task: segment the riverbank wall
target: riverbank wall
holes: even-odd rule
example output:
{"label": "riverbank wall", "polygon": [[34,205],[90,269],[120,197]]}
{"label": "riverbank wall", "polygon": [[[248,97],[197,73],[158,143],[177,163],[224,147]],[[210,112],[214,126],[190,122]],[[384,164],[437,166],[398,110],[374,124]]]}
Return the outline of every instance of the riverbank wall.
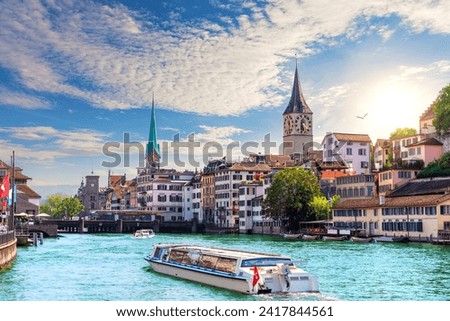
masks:
{"label": "riverbank wall", "polygon": [[12,261],[16,258],[17,254],[17,241],[14,234],[14,230],[9,232],[3,233],[0,234],[0,270],[4,269],[5,268],[10,265]]}

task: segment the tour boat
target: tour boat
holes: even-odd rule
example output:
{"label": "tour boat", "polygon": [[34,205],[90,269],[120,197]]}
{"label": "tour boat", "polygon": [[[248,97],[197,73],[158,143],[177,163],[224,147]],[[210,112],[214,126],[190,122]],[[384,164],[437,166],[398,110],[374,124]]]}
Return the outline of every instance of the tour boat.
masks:
{"label": "tour boat", "polygon": [[286,256],[223,248],[175,244],[159,244],[154,246],[153,253],[145,258],[156,272],[181,278],[246,294],[255,294],[285,292],[319,292],[317,278],[295,265],[291,258]]}
{"label": "tour boat", "polygon": [[155,234],[153,230],[151,229],[142,229],[135,231],[134,235],[133,233],[134,238],[151,238],[155,236]]}

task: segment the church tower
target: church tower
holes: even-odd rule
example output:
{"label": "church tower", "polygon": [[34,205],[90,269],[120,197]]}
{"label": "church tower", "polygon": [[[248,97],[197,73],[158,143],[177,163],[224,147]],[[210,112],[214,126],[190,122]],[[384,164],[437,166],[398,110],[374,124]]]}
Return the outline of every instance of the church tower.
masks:
{"label": "church tower", "polygon": [[147,167],[152,167],[155,169],[159,169],[161,155],[160,151],[160,147],[157,141],[156,121],[155,112],[154,101],[153,97],[152,104],[152,110],[148,141],[146,147],[146,153]]}
{"label": "church tower", "polygon": [[292,159],[302,161],[307,155],[309,150],[312,149],[313,139],[313,114],[306,102],[303,95],[298,74],[297,65],[296,67],[292,91],[290,101],[283,114],[283,119],[284,123],[283,128],[283,155],[287,156],[291,156]]}

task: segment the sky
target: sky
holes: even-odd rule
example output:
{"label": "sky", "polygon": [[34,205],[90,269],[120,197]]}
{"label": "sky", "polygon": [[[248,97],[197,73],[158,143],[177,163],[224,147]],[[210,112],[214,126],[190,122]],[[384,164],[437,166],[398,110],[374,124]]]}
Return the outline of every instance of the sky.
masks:
{"label": "sky", "polygon": [[[93,173],[100,176],[100,185],[106,185],[107,172],[135,177],[137,167],[143,164],[144,147],[148,136],[153,98],[155,104],[158,135],[166,167],[201,170],[209,158],[225,156],[226,146],[235,146],[227,157],[242,161],[249,152],[266,152],[261,142],[270,139],[274,146],[268,151],[277,155],[282,138],[282,114],[289,101],[296,65],[306,101],[314,114],[313,127],[314,140],[319,147],[326,132],[368,134],[374,144],[378,138],[387,138],[396,128],[411,127],[419,130],[419,118],[450,80],[450,1],[346,1],[306,0],[302,1],[174,0],[169,1],[25,0],[19,4],[14,0],[0,0],[0,159],[9,163],[14,150],[17,164],[31,179],[29,185],[44,197],[57,192],[75,194],[84,176]],[[192,148],[175,149],[174,142],[180,141],[185,147],[190,138]]]}

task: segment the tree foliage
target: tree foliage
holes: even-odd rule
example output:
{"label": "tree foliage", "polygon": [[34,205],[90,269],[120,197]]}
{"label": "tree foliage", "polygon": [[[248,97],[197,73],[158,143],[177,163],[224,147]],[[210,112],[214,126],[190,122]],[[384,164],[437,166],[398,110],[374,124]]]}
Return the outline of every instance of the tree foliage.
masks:
{"label": "tree foliage", "polygon": [[58,194],[53,194],[49,196],[47,200],[44,204],[40,206],[40,211],[50,214],[54,218],[60,218],[66,216],[70,217],[77,216],[82,210],[83,212],[84,207],[77,198],[67,196],[63,194],[57,193]]}
{"label": "tree foliage", "polygon": [[317,220],[326,220],[331,218],[331,216],[332,208],[338,204],[340,200],[340,196],[338,195],[334,195],[329,201],[325,196],[321,195],[319,196],[314,196],[313,201],[310,202],[310,206]]}
{"label": "tree foliage", "polygon": [[434,162],[429,163],[426,168],[425,168],[417,174],[417,178],[442,177],[440,176],[450,176],[450,152],[447,152],[442,155],[440,159]]}
{"label": "tree foliage", "polygon": [[398,128],[393,132],[391,132],[390,136],[390,140],[403,138],[412,136],[417,135],[417,130],[413,128],[409,128],[405,127],[406,128]]}
{"label": "tree foliage", "polygon": [[437,98],[433,104],[434,111],[435,113],[435,117],[433,121],[433,125],[438,133],[443,135],[449,131],[450,127],[450,84],[445,87],[441,89]]}
{"label": "tree foliage", "polygon": [[307,221],[316,219],[315,215],[311,208],[310,204],[314,199],[314,197],[322,195],[320,189],[317,177],[309,170],[297,167],[283,169],[275,174],[271,185],[267,190],[267,196],[263,203],[263,212],[273,218],[280,218],[286,220],[286,226],[287,230],[294,232],[298,230],[300,221]]}

